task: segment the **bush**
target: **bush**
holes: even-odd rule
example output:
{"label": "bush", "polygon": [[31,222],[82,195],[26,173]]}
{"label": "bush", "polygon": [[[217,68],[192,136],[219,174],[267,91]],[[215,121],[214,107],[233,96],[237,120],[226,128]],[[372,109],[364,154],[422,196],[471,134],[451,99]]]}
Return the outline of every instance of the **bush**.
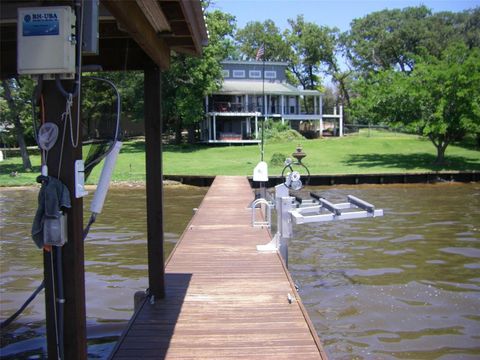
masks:
{"label": "bush", "polygon": [[270,119],[265,122],[265,138],[273,142],[277,142],[298,140],[305,139],[298,131],[291,129],[288,123],[281,124],[281,121],[275,121]]}
{"label": "bush", "polygon": [[272,142],[283,142],[287,141],[290,142],[298,140],[303,140],[306,138],[297,131],[292,129],[289,129],[289,130],[282,132],[276,134],[268,139]]}
{"label": "bush", "polygon": [[280,153],[274,153],[271,158],[270,161],[270,165],[273,166],[284,166],[285,159],[287,158],[287,155]]}

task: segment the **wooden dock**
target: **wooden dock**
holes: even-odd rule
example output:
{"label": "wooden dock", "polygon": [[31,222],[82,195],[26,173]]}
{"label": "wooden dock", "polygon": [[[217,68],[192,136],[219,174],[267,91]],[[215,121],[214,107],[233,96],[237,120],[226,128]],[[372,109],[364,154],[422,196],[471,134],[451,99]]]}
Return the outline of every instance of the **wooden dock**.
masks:
{"label": "wooden dock", "polygon": [[[251,211],[248,207],[253,199],[253,193],[245,177],[217,177],[205,197],[201,205],[182,236],[166,265],[166,298],[156,301],[153,305],[146,301],[141,304],[111,355],[111,359],[226,359],[327,359],[318,337],[296,291],[293,283],[278,253],[258,253],[255,245],[268,243],[271,237],[267,230],[251,227]],[[288,294],[294,298],[289,303]]]}

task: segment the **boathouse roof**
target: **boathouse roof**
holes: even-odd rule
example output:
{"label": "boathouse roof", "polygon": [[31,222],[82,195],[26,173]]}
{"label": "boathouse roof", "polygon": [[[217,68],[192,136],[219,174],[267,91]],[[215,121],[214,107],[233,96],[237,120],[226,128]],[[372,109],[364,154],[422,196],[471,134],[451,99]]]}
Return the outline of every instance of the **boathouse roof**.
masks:
{"label": "boathouse roof", "polygon": [[[170,51],[195,55],[201,55],[202,47],[207,43],[208,37],[203,12],[200,1],[182,0],[141,0],[123,1],[101,0],[99,11],[99,55],[84,56],[83,65],[101,65],[103,70],[141,70],[153,62],[161,68],[166,70],[170,63]],[[73,1],[60,1],[48,2],[39,0],[33,1],[1,0],[0,5],[0,74],[2,78],[15,76],[17,72],[17,9],[21,7],[39,7],[47,5],[72,5]]]}

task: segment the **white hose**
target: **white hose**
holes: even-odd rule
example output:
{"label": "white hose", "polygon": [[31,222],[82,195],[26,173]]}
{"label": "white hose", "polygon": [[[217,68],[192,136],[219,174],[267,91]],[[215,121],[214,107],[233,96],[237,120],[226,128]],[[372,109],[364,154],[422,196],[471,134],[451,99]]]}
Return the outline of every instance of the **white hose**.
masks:
{"label": "white hose", "polygon": [[90,208],[91,212],[97,214],[101,213],[108,190],[111,178],[116,162],[119,153],[123,142],[116,141],[112,149],[105,158],[105,160],[100,177]]}

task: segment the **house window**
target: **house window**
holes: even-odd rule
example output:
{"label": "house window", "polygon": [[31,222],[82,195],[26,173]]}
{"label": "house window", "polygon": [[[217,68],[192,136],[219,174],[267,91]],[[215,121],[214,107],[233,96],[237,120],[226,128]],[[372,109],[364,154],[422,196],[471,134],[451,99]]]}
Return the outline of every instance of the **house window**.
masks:
{"label": "house window", "polygon": [[252,78],[261,78],[261,71],[259,70],[249,70],[249,77]]}
{"label": "house window", "polygon": [[265,75],[264,75],[266,79],[276,79],[277,76],[276,71],[265,71]]}
{"label": "house window", "polygon": [[236,78],[245,78],[245,70],[233,70],[233,77]]}
{"label": "house window", "polygon": [[222,70],[222,74],[224,78],[226,78],[230,77],[230,71],[228,70]]}

